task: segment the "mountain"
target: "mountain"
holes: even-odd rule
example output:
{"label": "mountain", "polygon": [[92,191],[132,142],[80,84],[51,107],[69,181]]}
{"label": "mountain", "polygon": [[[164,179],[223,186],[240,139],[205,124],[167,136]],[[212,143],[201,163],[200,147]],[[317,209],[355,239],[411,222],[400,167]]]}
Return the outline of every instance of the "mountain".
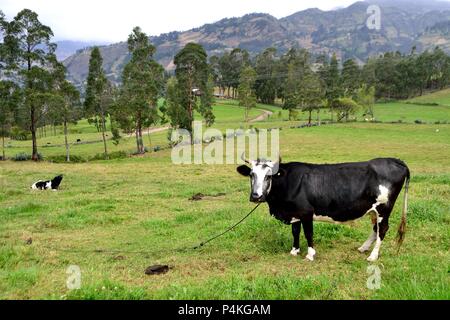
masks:
{"label": "mountain", "polygon": [[400,8],[405,11],[413,13],[422,13],[432,11],[439,11],[450,10],[450,2],[446,1],[420,0],[366,0],[366,2],[370,4],[375,4],[383,7],[387,7],[392,6]]}
{"label": "mountain", "polygon": [[62,61],[73,55],[79,50],[85,48],[91,47],[97,45],[104,45],[108,43],[102,42],[96,42],[88,41],[90,42],[78,41],[63,40],[61,41],[56,41],[57,47],[56,54],[58,61]]}
{"label": "mountain", "polygon": [[[437,44],[450,53],[450,37],[448,31],[448,23],[450,19],[450,2],[426,0],[409,1],[405,0],[369,0],[364,2],[356,2],[349,7],[328,11],[316,9],[308,9],[280,19],[264,13],[255,13],[235,18],[228,18],[183,32],[173,32],[150,37],[151,42],[157,47],[156,59],[168,70],[174,69],[173,57],[187,42],[196,42],[202,44],[210,55],[220,55],[225,51],[237,47],[245,49],[254,55],[271,46],[275,47],[282,53],[293,47],[307,48],[315,54],[323,53],[328,54],[335,52],[340,59],[354,58],[362,64],[369,56],[389,51],[409,52],[414,45],[418,52],[435,47]],[[115,82],[120,81],[121,70],[129,58],[126,42],[121,42],[100,47],[104,60],[104,67],[110,79]],[[70,80],[81,86],[87,77],[90,49],[86,48],[67,58],[63,63],[67,66]],[[365,25],[369,16],[367,9],[370,4],[377,4],[381,10],[381,30],[371,30]]]}

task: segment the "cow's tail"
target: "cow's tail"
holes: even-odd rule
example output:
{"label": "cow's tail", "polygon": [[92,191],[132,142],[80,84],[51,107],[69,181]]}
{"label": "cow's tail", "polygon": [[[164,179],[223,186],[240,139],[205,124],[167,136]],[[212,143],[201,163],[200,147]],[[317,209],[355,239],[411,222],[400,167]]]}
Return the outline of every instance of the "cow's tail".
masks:
{"label": "cow's tail", "polygon": [[407,215],[407,207],[408,193],[410,178],[410,172],[408,168],[406,168],[407,170],[407,175],[405,181],[404,195],[402,213],[401,221],[398,230],[397,240],[398,250],[399,251],[402,244],[404,240],[406,231]]}

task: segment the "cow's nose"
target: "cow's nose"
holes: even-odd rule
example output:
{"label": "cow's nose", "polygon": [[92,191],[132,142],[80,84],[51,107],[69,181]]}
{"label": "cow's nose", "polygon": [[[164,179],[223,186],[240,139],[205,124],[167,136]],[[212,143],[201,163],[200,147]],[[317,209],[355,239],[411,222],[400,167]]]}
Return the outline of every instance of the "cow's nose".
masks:
{"label": "cow's nose", "polygon": [[258,193],[254,193],[254,191],[251,195],[251,196],[253,199],[257,199],[260,198],[259,194]]}

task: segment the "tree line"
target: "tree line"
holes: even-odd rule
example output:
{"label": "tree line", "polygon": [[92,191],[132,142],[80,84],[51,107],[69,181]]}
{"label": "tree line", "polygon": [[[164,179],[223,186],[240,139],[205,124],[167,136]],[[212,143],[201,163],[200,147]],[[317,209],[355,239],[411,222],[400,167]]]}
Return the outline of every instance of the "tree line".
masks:
{"label": "tree line", "polygon": [[121,132],[136,136],[136,153],[141,154],[146,152],[143,140],[143,131],[153,126],[169,123],[171,128],[183,128],[191,131],[195,112],[201,115],[208,126],[212,125],[215,119],[212,109],[215,89],[220,96],[238,99],[245,110],[245,121],[249,121],[249,111],[259,102],[267,104],[278,104],[289,111],[289,119],[296,120],[299,111],[308,112],[310,124],[315,112],[320,123],[320,110],[328,110],[333,121],[347,120],[357,110],[363,108],[366,117],[373,118],[373,106],[376,99],[403,99],[423,94],[427,90],[442,89],[450,84],[450,57],[440,48],[418,54],[414,47],[409,54],[390,52],[371,58],[362,66],[352,59],[340,63],[336,55],[313,55],[305,49],[293,48],[282,54],[274,48],[268,48],[252,58],[246,50],[237,48],[218,56],[208,56],[201,44],[189,43],[177,53],[174,59],[175,71],[169,74],[154,58],[156,47],[150,43],[149,38],[139,27],[133,29],[127,40],[130,59],[122,71],[120,85],[112,84],[105,73],[100,48],[94,47],[91,51],[85,92],[82,98],[73,84],[66,80],[66,68],[55,58],[56,45],[50,41],[54,34],[51,29],[40,22],[36,13],[25,8],[8,22],[0,10],[0,58],[0,132],[5,160],[5,137],[24,138],[30,137],[32,142],[32,160],[39,160],[37,137],[40,128],[44,128],[48,125],[62,126],[65,138],[66,160],[70,162],[70,145],[68,141],[68,125],[85,118],[101,132],[104,150],[104,158],[108,159],[107,131],[111,131],[113,143],[119,143]]}
{"label": "tree line", "polygon": [[[214,56],[209,59],[213,76],[216,86],[220,88],[220,95],[233,98],[242,96],[238,86],[245,84],[257,101],[268,104],[280,103],[284,108],[290,110],[290,117],[295,117],[297,110],[309,111],[311,120],[311,112],[323,108],[329,108],[332,118],[336,112],[337,120],[348,117],[357,107],[363,107],[366,115],[373,117],[373,104],[375,100],[388,100],[405,99],[420,95],[427,91],[442,89],[450,85],[450,57],[440,47],[419,54],[414,47],[408,55],[397,52],[389,52],[370,58],[362,65],[351,59],[340,62],[335,53],[330,57],[326,55],[313,55],[305,49],[293,48],[283,54],[279,54],[275,48],[268,48],[253,58],[245,50],[235,49],[220,56]],[[248,84],[248,75],[254,71],[253,81]]]}

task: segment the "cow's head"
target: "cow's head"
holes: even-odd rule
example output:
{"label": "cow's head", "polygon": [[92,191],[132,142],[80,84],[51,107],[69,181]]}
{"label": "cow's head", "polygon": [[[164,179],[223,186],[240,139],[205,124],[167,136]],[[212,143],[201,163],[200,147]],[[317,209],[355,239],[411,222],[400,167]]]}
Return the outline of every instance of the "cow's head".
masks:
{"label": "cow's head", "polygon": [[265,202],[267,197],[271,190],[273,176],[277,175],[281,161],[280,157],[278,161],[273,161],[262,159],[251,161],[245,159],[242,153],[242,158],[245,162],[251,166],[251,168],[246,165],[238,166],[237,171],[242,175],[251,178],[251,188],[250,201],[255,202]]}

